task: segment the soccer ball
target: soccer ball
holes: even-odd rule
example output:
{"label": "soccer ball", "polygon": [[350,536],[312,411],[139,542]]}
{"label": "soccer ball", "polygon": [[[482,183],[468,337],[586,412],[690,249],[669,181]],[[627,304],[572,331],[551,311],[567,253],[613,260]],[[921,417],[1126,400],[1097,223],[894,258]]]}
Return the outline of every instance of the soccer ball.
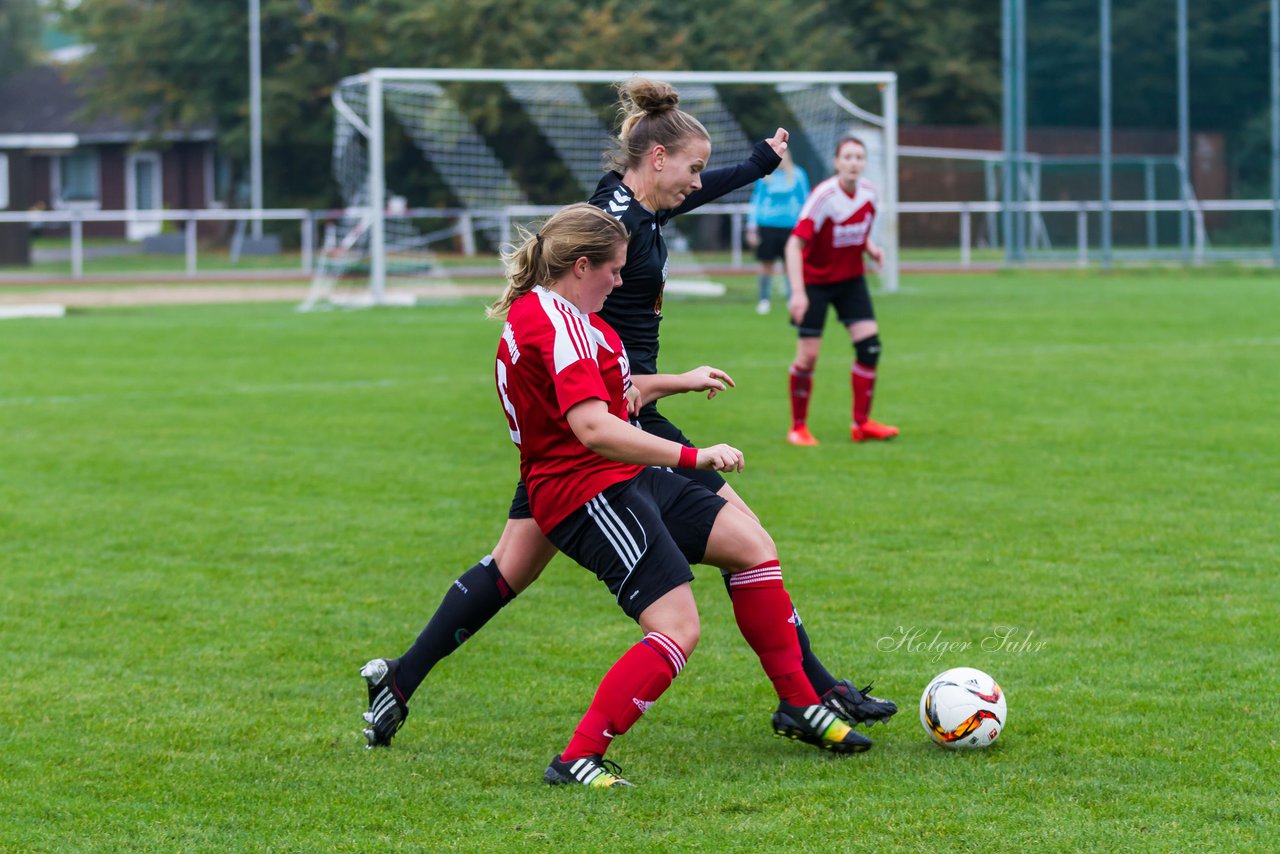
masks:
{"label": "soccer ball", "polygon": [[920,703],[920,719],[925,730],[937,744],[950,749],[968,749],[983,748],[994,742],[1006,723],[1006,697],[1000,686],[991,676],[975,668],[959,667],[945,671],[934,678],[924,690]]}

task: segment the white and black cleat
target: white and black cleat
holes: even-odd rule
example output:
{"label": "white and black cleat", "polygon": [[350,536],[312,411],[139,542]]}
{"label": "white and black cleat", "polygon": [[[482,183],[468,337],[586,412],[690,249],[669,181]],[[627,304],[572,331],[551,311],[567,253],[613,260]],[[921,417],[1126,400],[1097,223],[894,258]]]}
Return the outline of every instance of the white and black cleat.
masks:
{"label": "white and black cleat", "polygon": [[360,670],[360,674],[366,681],[368,687],[369,707],[362,717],[369,726],[363,729],[367,749],[389,746],[394,736],[407,718],[409,710],[405,700],[395,683],[395,673],[398,668],[396,660],[375,659],[366,663]]}
{"label": "white and black cleat", "polygon": [[544,775],[544,781],[550,785],[582,785],[593,788],[634,787],[633,784],[623,778],[621,769],[614,763],[598,754],[568,761],[561,760],[559,756],[553,757]]}

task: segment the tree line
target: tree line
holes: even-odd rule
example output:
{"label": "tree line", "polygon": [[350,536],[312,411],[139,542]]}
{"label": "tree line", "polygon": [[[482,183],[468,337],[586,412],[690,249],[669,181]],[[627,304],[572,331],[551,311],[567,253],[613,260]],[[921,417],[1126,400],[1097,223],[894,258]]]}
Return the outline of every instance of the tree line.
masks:
{"label": "tree line", "polygon": [[[647,0],[261,0],[264,136],[268,198],[273,205],[323,205],[336,201],[328,179],[332,139],[331,91],[339,79],[375,66],[731,70],[894,70],[900,77],[900,121],[905,124],[999,124],[1001,103],[1000,4],[994,0],[726,0],[715,3]],[[56,23],[95,49],[76,71],[93,109],[151,123],[157,131],[213,118],[222,150],[243,161],[248,150],[247,0],[58,0]],[[1239,178],[1247,182],[1265,176],[1268,105],[1268,0],[1189,0],[1193,127],[1227,133]],[[1031,126],[1098,126],[1098,0],[1027,0],[1028,116]],[[1167,0],[1132,0],[1116,4],[1112,21],[1116,127],[1176,128],[1175,6]],[[0,75],[31,59],[31,21],[41,16],[39,0],[6,0],[0,8]]]}

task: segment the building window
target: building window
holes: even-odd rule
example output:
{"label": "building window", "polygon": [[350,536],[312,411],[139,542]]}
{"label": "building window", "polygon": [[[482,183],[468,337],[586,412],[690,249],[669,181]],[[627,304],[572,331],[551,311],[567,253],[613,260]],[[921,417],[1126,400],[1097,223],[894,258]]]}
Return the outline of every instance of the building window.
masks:
{"label": "building window", "polygon": [[66,154],[58,158],[58,166],[55,173],[58,184],[55,197],[60,206],[74,207],[81,206],[97,206],[100,201],[98,156],[96,150]]}
{"label": "building window", "polygon": [[0,210],[8,209],[10,203],[9,192],[9,164],[8,155],[4,153],[0,153]]}

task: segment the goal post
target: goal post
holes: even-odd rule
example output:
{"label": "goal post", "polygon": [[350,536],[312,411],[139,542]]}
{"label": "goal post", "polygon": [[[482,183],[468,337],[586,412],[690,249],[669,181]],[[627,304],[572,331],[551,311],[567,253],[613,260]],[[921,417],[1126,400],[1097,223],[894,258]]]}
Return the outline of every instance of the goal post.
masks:
{"label": "goal post", "polygon": [[[325,242],[333,257],[322,255],[306,307],[324,303],[338,278],[360,279],[367,304],[387,303],[389,280],[442,275],[432,244],[445,241],[471,249],[479,236],[493,249],[512,236],[511,225],[531,220],[530,212],[586,199],[603,171],[602,155],[614,130],[610,86],[637,75],[670,82],[681,91],[681,106],[703,122],[712,138],[712,168],[739,162],[754,143],[782,125],[791,132],[792,150],[814,184],[831,174],[835,140],[851,131],[868,143],[867,179],[879,186],[880,202],[873,234],[886,250],[880,281],[886,291],[898,289],[897,75],[886,72],[729,72],[377,68],[342,80],[335,89],[334,174],[345,205]],[[692,214],[669,225],[674,267],[681,247],[709,234],[738,236],[739,228],[697,227]],[[740,214],[752,190],[748,186],[720,200],[706,215]],[[553,194],[530,176],[546,177],[549,171],[559,181]]]}

